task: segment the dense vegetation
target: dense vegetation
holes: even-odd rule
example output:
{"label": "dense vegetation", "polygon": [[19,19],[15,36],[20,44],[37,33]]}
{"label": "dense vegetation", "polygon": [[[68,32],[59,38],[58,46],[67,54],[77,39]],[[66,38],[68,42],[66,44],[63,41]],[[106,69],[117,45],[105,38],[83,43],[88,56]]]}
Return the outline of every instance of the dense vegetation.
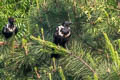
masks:
{"label": "dense vegetation", "polygon": [[[119,0],[0,0],[0,76],[1,80],[17,80],[15,79],[22,80],[34,80],[38,79],[43,80],[120,80],[120,25],[120,9],[119,4],[120,6]],[[65,49],[52,43],[53,39],[53,34],[57,26],[61,24],[64,20],[70,21],[73,23],[71,27],[72,31],[72,35],[67,45],[67,49]],[[14,36],[8,41],[5,40],[1,32],[2,28],[7,24],[7,19],[11,16],[16,19],[16,24],[19,29],[19,33],[14,38]],[[51,59],[50,54],[52,53],[60,54],[62,57],[59,59]],[[54,47],[54,53],[53,49]]]}

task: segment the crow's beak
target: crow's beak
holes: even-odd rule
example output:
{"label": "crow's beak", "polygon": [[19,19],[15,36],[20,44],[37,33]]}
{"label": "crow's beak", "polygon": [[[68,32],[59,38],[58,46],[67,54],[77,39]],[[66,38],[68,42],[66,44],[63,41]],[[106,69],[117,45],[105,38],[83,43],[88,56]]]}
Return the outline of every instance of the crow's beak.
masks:
{"label": "crow's beak", "polygon": [[69,25],[73,24],[71,23],[73,22],[69,22]]}

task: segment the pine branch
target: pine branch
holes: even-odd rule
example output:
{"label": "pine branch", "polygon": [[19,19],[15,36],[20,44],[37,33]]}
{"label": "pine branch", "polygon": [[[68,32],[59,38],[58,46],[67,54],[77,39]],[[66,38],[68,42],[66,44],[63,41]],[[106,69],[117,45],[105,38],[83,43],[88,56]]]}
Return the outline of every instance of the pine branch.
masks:
{"label": "pine branch", "polygon": [[95,74],[96,73],[94,69],[88,64],[79,56],[74,55],[74,53],[69,53],[69,55],[74,57],[79,60],[87,67],[89,68],[87,69],[89,69]]}
{"label": "pine branch", "polygon": [[52,49],[54,49],[59,53],[55,53],[57,54],[64,55],[65,57],[65,53],[69,54],[69,55],[74,57],[79,60],[87,67],[89,67],[87,68],[91,70],[89,71],[91,71],[95,74],[96,74],[95,70],[86,62],[79,56],[74,55],[74,53],[72,53],[69,51],[59,46],[59,47],[53,43],[48,41],[43,40],[39,38],[37,38],[33,36],[31,36],[31,39],[36,40],[38,43],[39,41],[39,44],[43,45]]}
{"label": "pine branch", "polygon": [[51,51],[53,51],[52,49],[54,49],[54,52],[55,54],[59,54],[65,56],[66,53],[68,53],[70,52],[62,47],[58,46],[55,44],[49,41],[46,41],[39,38],[37,38],[33,36],[31,36],[31,39],[37,41],[39,43],[37,44],[43,45],[43,46],[51,49]]}
{"label": "pine branch", "polygon": [[[0,46],[8,45],[8,43],[6,42],[0,42]],[[15,43],[14,48],[20,48],[20,44],[16,44]],[[22,48],[22,47],[21,46],[21,48]]]}
{"label": "pine branch", "polygon": [[[91,72],[92,71],[94,73],[96,73],[94,69],[88,64],[79,56],[77,56],[73,53],[72,53],[69,51],[59,46],[58,46],[51,42],[43,40],[39,38],[37,38],[33,36],[31,36],[31,39],[36,40],[34,41],[40,42],[38,43],[46,47],[53,49],[55,49],[56,53],[55,51],[56,54],[64,55],[64,57],[66,53],[69,54],[69,55],[74,57],[79,60],[87,67],[88,67],[88,70],[89,68]],[[0,45],[5,45],[7,43],[1,42],[0,41]],[[18,48],[19,48],[19,44],[18,44],[13,47]]]}

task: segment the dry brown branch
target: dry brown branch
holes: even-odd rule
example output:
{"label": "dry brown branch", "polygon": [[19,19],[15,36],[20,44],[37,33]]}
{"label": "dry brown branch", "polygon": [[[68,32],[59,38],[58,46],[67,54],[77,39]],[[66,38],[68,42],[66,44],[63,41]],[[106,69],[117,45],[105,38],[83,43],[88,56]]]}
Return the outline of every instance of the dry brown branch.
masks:
{"label": "dry brown branch", "polygon": [[0,42],[0,46],[5,45],[7,43],[5,42]]}

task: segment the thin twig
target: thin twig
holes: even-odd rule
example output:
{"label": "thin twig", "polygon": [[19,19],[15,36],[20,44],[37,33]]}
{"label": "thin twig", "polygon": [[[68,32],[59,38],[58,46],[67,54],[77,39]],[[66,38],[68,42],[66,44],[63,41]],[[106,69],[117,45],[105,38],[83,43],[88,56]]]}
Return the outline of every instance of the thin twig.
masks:
{"label": "thin twig", "polygon": [[89,65],[79,56],[77,56],[71,53],[68,54],[71,55],[76,58],[78,59],[86,66],[95,74],[96,73],[94,69]]}
{"label": "thin twig", "polygon": [[7,43],[3,42],[0,42],[0,46],[5,45]]}
{"label": "thin twig", "polygon": [[41,76],[40,75],[37,70],[38,69],[35,69],[35,73],[36,73],[38,79],[40,79]]}

